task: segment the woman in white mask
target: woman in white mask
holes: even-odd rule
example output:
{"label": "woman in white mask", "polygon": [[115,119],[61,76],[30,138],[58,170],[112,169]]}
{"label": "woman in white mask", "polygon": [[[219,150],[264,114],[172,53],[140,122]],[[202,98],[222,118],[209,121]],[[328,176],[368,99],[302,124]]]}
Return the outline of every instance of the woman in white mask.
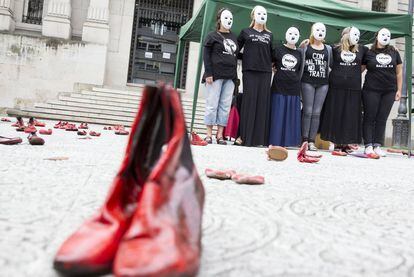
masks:
{"label": "woman in white mask", "polygon": [[223,137],[223,130],[227,123],[234,90],[235,87],[234,82],[237,78],[237,56],[238,52],[237,37],[230,31],[233,23],[233,14],[227,9],[221,9],[217,15],[217,22],[216,31],[210,32],[205,39],[203,60],[205,69],[203,80],[206,84],[206,94],[205,123],[207,127],[207,134],[205,141],[210,144],[212,143],[212,134],[213,126],[217,126],[216,143],[224,145],[226,144]]}
{"label": "woman in white mask", "polygon": [[271,90],[272,94],[271,99],[271,119],[269,139],[269,144],[272,145],[285,147],[294,146],[299,146],[301,141],[301,106],[300,102],[301,80],[300,72],[302,65],[302,57],[301,52],[295,47],[298,41],[300,36],[299,30],[295,27],[291,27],[286,31],[285,38],[286,43],[276,47],[274,51],[274,67],[276,71],[274,75]]}
{"label": "woman in white mask", "polygon": [[301,78],[303,111],[302,122],[302,139],[303,143],[308,142],[309,150],[313,151],[317,151],[315,144],[316,136],[319,128],[321,111],[328,91],[329,83],[329,73],[332,60],[332,49],[329,45],[325,45],[324,42],[326,34],[326,26],[322,23],[315,23],[312,27],[308,45],[301,49],[304,62],[302,66],[302,80]]}
{"label": "woman in white mask", "polygon": [[242,30],[238,38],[238,44],[240,49],[244,48],[242,58],[243,84],[243,98],[240,118],[240,134],[243,146],[264,146],[268,145],[269,120],[270,104],[270,88],[272,72],[273,34],[266,28],[267,16],[267,12],[265,8],[261,6],[256,6],[251,13],[251,23],[250,27]]}
{"label": "woman in white mask", "polygon": [[374,156],[382,157],[386,156],[385,152],[380,148],[384,143],[385,131],[387,119],[389,115],[394,102],[400,100],[402,88],[402,61],[399,53],[394,47],[390,45],[391,35],[389,29],[383,28],[377,34],[376,39],[371,48],[366,54],[363,62],[366,66],[367,72],[363,89],[363,107],[364,111],[363,130],[363,136],[365,147],[365,151],[366,155],[376,157]]}
{"label": "woman in white mask", "polygon": [[329,77],[329,91],[324,106],[324,113],[321,122],[321,139],[332,142],[336,145],[332,155],[345,156],[352,150],[351,144],[360,144],[362,141],[362,99],[361,95],[362,77],[362,62],[366,53],[368,48],[359,44],[360,36],[360,31],[355,27],[348,27],[343,30],[341,40],[338,44],[332,46],[333,50],[333,61],[332,70]]}

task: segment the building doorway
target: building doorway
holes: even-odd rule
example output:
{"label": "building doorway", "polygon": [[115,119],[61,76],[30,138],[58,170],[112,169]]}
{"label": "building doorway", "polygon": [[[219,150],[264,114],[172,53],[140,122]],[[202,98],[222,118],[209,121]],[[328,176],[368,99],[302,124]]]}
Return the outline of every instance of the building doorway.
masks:
{"label": "building doorway", "polygon": [[[174,78],[177,52],[178,48],[178,34],[181,26],[183,25],[191,18],[194,0],[136,0],[132,36],[129,66],[128,79],[128,83],[154,84],[159,80],[167,82],[173,82]],[[179,87],[184,88],[185,86],[187,58],[188,58],[188,45],[187,45],[183,61],[184,64],[180,80]]]}

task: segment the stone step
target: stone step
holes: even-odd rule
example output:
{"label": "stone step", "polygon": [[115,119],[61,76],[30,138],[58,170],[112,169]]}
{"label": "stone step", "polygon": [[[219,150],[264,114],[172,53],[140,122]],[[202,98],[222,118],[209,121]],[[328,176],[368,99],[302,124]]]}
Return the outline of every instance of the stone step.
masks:
{"label": "stone step", "polygon": [[[45,103],[35,104],[35,107],[52,108],[60,109],[64,109],[64,107],[70,107],[70,110],[76,110],[76,108],[79,108],[79,111],[83,111],[94,110],[94,112],[103,113],[122,115],[134,114],[138,111],[138,108],[131,108],[115,106],[109,106],[105,105],[76,102],[57,100],[52,100]],[[185,115],[192,115],[192,109],[183,107]],[[196,110],[196,117],[204,117],[204,111],[200,110]]]}
{"label": "stone step", "polygon": [[[16,109],[9,109],[7,112],[9,116],[13,117],[17,116],[28,117],[34,117],[40,119],[44,119],[60,121],[81,122],[86,122],[90,124],[97,124],[110,126],[113,125],[122,125],[130,127],[133,122],[129,120],[127,121],[123,120],[109,119],[98,118],[86,117],[81,114],[71,114],[65,113],[61,114],[55,110],[29,108],[27,109],[18,110]],[[193,131],[203,135],[205,134],[205,125],[196,123],[194,126]],[[189,131],[189,124],[186,125]]]}

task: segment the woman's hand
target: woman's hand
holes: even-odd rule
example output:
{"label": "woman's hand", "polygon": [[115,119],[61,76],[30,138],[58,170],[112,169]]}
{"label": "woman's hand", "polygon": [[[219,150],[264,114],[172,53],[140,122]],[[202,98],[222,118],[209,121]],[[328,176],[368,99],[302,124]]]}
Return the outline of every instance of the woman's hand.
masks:
{"label": "woman's hand", "polygon": [[300,48],[304,48],[304,47],[309,45],[310,41],[309,39],[304,39],[306,40],[303,40],[299,46]]}
{"label": "woman's hand", "polygon": [[395,97],[395,101],[399,101],[401,99],[402,93],[399,89],[396,93]]}
{"label": "woman's hand", "polygon": [[213,77],[211,76],[212,77],[207,77],[206,79],[206,83],[211,85],[213,82]]}

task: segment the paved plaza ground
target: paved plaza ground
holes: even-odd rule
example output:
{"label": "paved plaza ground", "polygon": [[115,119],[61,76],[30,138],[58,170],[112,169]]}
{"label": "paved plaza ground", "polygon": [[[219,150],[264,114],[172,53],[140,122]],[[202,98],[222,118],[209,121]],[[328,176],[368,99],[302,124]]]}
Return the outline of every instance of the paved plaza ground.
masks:
{"label": "paved plaza ground", "polygon": [[[326,152],[320,164],[301,164],[295,159],[296,151],[290,151],[288,160],[281,163],[267,161],[263,148],[247,148],[232,146],[193,147],[193,154],[206,189],[206,203],[203,227],[203,247],[202,266],[199,276],[268,276],[305,277],[376,276],[414,277],[414,161],[395,154],[377,161],[348,157],[334,157]],[[25,138],[23,144],[16,146],[0,146],[0,276],[9,277],[29,276],[42,277],[57,276],[51,268],[53,256],[61,242],[100,206],[119,167],[127,141],[126,137],[115,136],[112,131],[102,131],[102,125],[92,128],[103,133],[101,137],[88,140],[80,140],[75,133],[55,129],[53,135],[46,138],[46,145],[42,147],[30,146]],[[228,181],[208,180],[203,172],[207,168],[230,168],[240,172],[264,175],[267,183],[262,186],[241,186]],[[0,122],[0,136],[25,136],[9,127],[10,123]],[[62,161],[50,161],[45,158],[64,156],[70,159]]]}

